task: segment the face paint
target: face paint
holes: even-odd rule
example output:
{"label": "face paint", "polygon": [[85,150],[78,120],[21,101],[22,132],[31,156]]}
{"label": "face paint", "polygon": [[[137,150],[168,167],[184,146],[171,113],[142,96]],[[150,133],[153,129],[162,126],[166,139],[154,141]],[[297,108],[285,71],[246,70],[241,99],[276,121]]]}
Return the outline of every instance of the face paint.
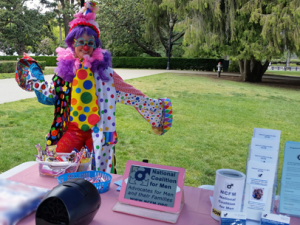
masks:
{"label": "face paint", "polygon": [[84,55],[88,55],[91,56],[95,47],[96,47],[96,44],[93,38],[94,37],[89,36],[86,34],[82,35],[79,39],[78,38],[74,44],[75,52],[75,56],[78,58],[83,58]]}

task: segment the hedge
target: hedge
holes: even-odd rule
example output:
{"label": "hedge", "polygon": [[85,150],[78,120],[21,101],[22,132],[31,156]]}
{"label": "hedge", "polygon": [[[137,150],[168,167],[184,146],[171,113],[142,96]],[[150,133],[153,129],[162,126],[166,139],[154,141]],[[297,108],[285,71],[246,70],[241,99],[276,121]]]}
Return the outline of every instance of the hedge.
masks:
{"label": "hedge", "polygon": [[[0,73],[14,73],[16,69],[16,62],[18,61],[12,61],[6,62],[8,61],[2,62],[0,60]],[[39,65],[41,66],[42,70],[44,70],[46,66],[46,62],[44,61],[38,61]]]}
{"label": "hedge", "polygon": [[[223,66],[223,71],[228,71],[229,61],[221,59],[212,59],[192,58],[170,58],[170,69],[179,70],[194,70],[211,71],[216,70],[216,65],[217,67],[218,62],[221,62]],[[162,69],[166,69],[167,67],[168,58],[156,57],[113,57],[112,63],[114,68],[131,68]]]}
{"label": "hedge", "polygon": [[15,72],[16,62],[0,62],[0,73],[11,73]]}
{"label": "hedge", "polygon": [[234,60],[230,62],[228,72],[240,72],[239,63],[238,61]]}
{"label": "hedge", "polygon": [[[170,69],[179,70],[192,70],[211,71],[216,70],[216,65],[217,67],[218,62],[221,62],[223,66],[223,71],[226,72],[228,71],[229,61],[221,59],[214,59],[192,58],[170,58]],[[164,57],[113,57],[112,60],[113,68],[123,68],[156,69],[166,69],[167,67],[168,58]],[[45,61],[47,66],[56,66],[56,56],[33,56],[34,59],[40,61]],[[17,60],[17,58],[21,58],[21,56],[0,56],[0,60]]]}
{"label": "hedge", "polygon": [[[31,56],[31,57],[39,62],[41,61],[45,61],[47,67],[48,66],[57,66],[56,63],[57,61],[56,60],[57,56]],[[17,61],[17,60],[22,58],[22,56],[0,56],[0,61],[7,60],[12,60]]]}

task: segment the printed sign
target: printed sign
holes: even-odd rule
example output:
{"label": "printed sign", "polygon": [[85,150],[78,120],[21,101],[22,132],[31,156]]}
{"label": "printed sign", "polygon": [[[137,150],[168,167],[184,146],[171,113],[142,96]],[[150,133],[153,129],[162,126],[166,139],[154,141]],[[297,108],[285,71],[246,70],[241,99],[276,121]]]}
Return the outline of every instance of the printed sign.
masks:
{"label": "printed sign", "polygon": [[122,186],[119,198],[119,202],[146,208],[154,209],[164,211],[179,211],[183,189],[185,171],[183,168],[179,168],[132,161],[128,161],[126,165]]}
{"label": "printed sign", "polygon": [[143,202],[165,206],[169,207],[173,207],[175,198],[176,190],[177,186],[178,172],[174,171],[169,171],[132,165],[131,167],[124,198]]}

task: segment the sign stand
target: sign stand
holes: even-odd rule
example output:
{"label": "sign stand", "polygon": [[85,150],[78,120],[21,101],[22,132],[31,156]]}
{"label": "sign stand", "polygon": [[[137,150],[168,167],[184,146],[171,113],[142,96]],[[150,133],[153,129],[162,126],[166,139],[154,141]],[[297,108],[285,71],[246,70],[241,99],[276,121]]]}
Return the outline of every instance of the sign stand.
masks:
{"label": "sign stand", "polygon": [[184,186],[185,168],[180,168],[153,164],[128,160],[126,165],[119,197],[117,204],[113,207],[113,211],[161,221],[172,223],[176,223],[184,205]]}
{"label": "sign stand", "polygon": [[180,208],[180,210],[178,213],[164,212],[151,209],[143,208],[135,206],[129,205],[123,203],[117,202],[117,204],[113,207],[113,211],[119,212],[123,213],[137,216],[161,221],[172,223],[176,223],[181,212],[184,204],[184,195],[182,191],[182,200]]}

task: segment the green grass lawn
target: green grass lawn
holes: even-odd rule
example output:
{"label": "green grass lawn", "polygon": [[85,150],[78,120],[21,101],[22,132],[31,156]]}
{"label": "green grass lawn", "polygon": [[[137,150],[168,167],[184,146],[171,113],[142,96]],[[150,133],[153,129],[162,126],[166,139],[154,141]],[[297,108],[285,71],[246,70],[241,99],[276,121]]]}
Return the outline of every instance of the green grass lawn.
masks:
{"label": "green grass lawn", "polygon": [[279,71],[273,70],[275,71],[269,70],[268,69],[265,73],[265,75],[269,74],[273,75],[277,75],[290,76],[300,76],[300,68],[299,66],[299,71]]}
{"label": "green grass lawn", "polygon": [[[0,73],[0,79],[15,78],[15,73]],[[43,74],[45,75],[49,75],[54,74],[54,69],[55,67],[51,68],[45,68],[45,70],[43,70]]]}
{"label": "green grass lawn", "polygon": [[[139,160],[148,159],[150,163],[182,167],[186,169],[185,185],[196,187],[203,184],[214,184],[216,169],[227,168],[245,172],[248,147],[255,127],[281,130],[280,175],[282,166],[284,143],[288,141],[299,141],[299,133],[300,115],[298,111],[300,107],[299,90],[269,87],[260,84],[236,82],[201,76],[166,73],[125,81],[143,91],[147,95],[155,98],[164,97],[171,98],[173,106],[174,120],[172,128],[164,136],[158,136],[153,133],[149,124],[132,107],[118,104],[117,109],[117,121],[118,142],[116,146],[117,168],[119,174],[123,174],[125,165],[127,160]],[[39,143],[43,146],[45,145],[45,135],[51,126],[54,108],[50,106],[45,106],[39,103],[34,98],[10,103],[0,104],[0,172],[3,172],[23,162],[36,160],[34,156],[37,152],[35,145]]]}

